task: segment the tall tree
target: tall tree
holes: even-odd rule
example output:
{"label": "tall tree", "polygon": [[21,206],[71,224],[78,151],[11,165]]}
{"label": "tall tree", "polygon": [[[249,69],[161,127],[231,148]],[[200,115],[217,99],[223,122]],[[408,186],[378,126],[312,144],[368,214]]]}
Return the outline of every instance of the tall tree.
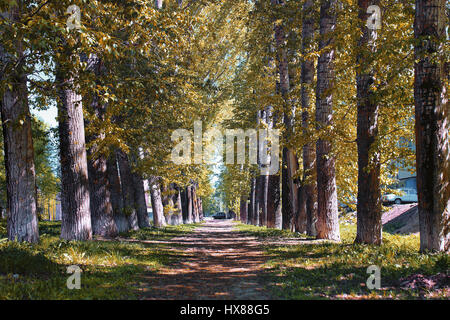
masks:
{"label": "tall tree", "polygon": [[123,200],[121,183],[119,173],[117,162],[116,153],[117,152],[113,151],[108,159],[107,166],[108,177],[108,181],[110,189],[110,197],[114,215],[114,219],[118,232],[125,232],[129,231],[129,225],[128,220],[124,212],[124,204]]}
{"label": "tall tree", "polygon": [[258,175],[255,179],[256,180],[255,185],[255,187],[254,210],[252,218],[252,224],[258,226],[260,226],[260,215],[262,214],[263,200],[264,202],[263,195],[263,179],[262,181],[263,176],[262,175]]}
{"label": "tall tree", "polygon": [[[58,61],[56,73],[56,83],[59,88],[58,111],[60,146],[61,178],[61,196],[62,214],[61,237],[68,240],[88,240],[92,238],[89,185],[86,150],[85,143],[85,133],[82,100],[82,96],[78,93],[79,87],[75,81],[75,77],[74,72],[70,66],[64,64],[64,61]],[[71,54],[69,48],[65,48],[65,61],[69,61],[75,57]]]}
{"label": "tall tree", "polygon": [[153,226],[157,228],[164,227],[166,224],[164,213],[164,209],[162,201],[161,187],[160,182],[160,178],[155,176],[151,176],[149,180],[150,191],[152,207],[153,215]]}
{"label": "tall tree", "polygon": [[[107,168],[107,156],[104,151],[100,150],[99,145],[99,141],[104,140],[106,135],[102,130],[96,130],[96,133],[85,136],[87,143],[92,142],[92,146],[87,150],[88,154],[88,169],[90,192],[90,204],[92,228],[93,234],[109,237],[115,237],[118,233],[117,227],[114,221],[114,213],[111,201],[111,193],[109,183]],[[91,111],[98,120],[103,121],[106,110],[106,105],[101,102],[99,96],[94,93],[90,106]],[[98,79],[103,71],[103,64],[100,58],[93,54],[87,59],[89,67]]]}
{"label": "tall tree", "polygon": [[186,225],[193,222],[192,211],[192,203],[191,198],[192,200],[191,186],[187,186],[181,191],[182,211],[183,221]]}
{"label": "tall tree", "polygon": [[415,74],[414,87],[415,109],[416,158],[418,197],[418,205],[420,229],[420,250],[450,251],[450,148],[449,143],[450,115],[447,92],[448,88],[448,61],[446,70],[443,49],[445,38],[445,29],[448,24],[448,18],[446,18],[446,9],[445,0],[416,0],[415,5],[416,12],[414,25],[415,45]]}
{"label": "tall tree", "polygon": [[169,218],[168,220],[167,222],[173,225],[178,225],[183,223],[182,216],[182,208],[181,193],[178,186],[177,185],[173,183],[169,185],[169,187],[172,192],[171,199],[172,197],[173,208],[173,212],[172,217],[169,222]]}
{"label": "tall tree", "polygon": [[[301,96],[303,133],[307,138],[309,134],[311,109],[312,105],[311,98],[312,84],[314,76],[314,58],[307,56],[311,51],[312,42],[314,37],[314,0],[306,0],[303,5],[302,47],[301,49],[303,58],[301,65]],[[298,224],[300,233],[306,231],[307,235],[316,236],[316,229],[315,225],[317,220],[317,185],[316,181],[315,150],[314,142],[308,141],[303,148],[303,184],[299,201],[299,219]]]}
{"label": "tall tree", "polygon": [[251,177],[251,183],[249,201],[250,199],[249,208],[247,214],[247,223],[250,224],[255,224],[256,198],[256,177]]}
{"label": "tall tree", "polygon": [[243,195],[242,195],[240,199],[240,210],[239,215],[240,213],[240,219],[241,223],[246,223],[247,221],[247,208],[248,210],[247,197]]}
{"label": "tall tree", "polygon": [[146,228],[150,227],[149,219],[147,209],[147,205],[146,200],[143,180],[141,175],[137,172],[133,172],[134,191],[135,203],[137,211],[138,224],[140,228]]}
{"label": "tall tree", "polygon": [[261,175],[257,178],[259,179],[260,188],[258,192],[258,200],[259,204],[258,209],[259,213],[258,218],[259,216],[259,226],[267,226],[267,202],[268,180],[268,175]]}
{"label": "tall tree", "polygon": [[192,189],[191,187],[192,197],[192,201],[193,215],[194,223],[196,223],[200,221],[199,218],[199,211],[198,202],[197,191],[198,187],[197,183],[192,183]]}
{"label": "tall tree", "polygon": [[[8,211],[7,218],[7,225],[8,239],[12,240],[32,242],[38,242],[39,238],[36,199],[36,188],[34,157],[31,122],[31,118],[28,103],[27,76],[25,66],[23,37],[19,36],[13,40],[11,48],[16,52],[9,52],[0,44],[0,82],[11,84],[2,89],[3,93],[0,100],[4,144]],[[16,5],[11,5],[9,11],[0,15],[7,22],[0,31],[3,37],[8,31],[5,27],[21,20],[21,13],[24,8],[22,1],[18,1]],[[13,69],[11,75],[6,75],[5,70]]]}
{"label": "tall tree", "polygon": [[[280,92],[284,101],[284,113],[285,135],[285,146],[283,146],[282,155],[282,228],[294,231],[294,218],[297,214],[298,196],[298,187],[294,178],[298,168],[298,160],[295,151],[289,144],[293,131],[293,118],[291,104],[288,97],[290,88],[289,75],[289,66],[286,47],[287,37],[282,22],[277,20],[274,27],[275,31],[275,39],[277,54],[277,58],[280,88]],[[284,5],[284,0],[271,0],[273,6]]]}
{"label": "tall tree", "polygon": [[355,242],[360,243],[381,244],[382,240],[381,205],[380,174],[380,155],[376,148],[376,144],[378,136],[378,128],[379,106],[376,94],[373,90],[374,80],[373,72],[371,69],[373,65],[373,59],[371,55],[376,49],[377,29],[368,29],[366,22],[369,17],[367,10],[370,5],[378,5],[380,1],[358,0],[359,12],[359,18],[361,21],[361,37],[358,43],[359,53],[357,59],[357,65],[358,65],[356,77],[357,87],[357,107],[358,111],[357,120],[358,173],[357,219],[357,232]]}
{"label": "tall tree", "polygon": [[[281,228],[282,217],[281,206],[281,199],[280,195],[281,191],[280,184],[280,171],[277,172],[279,173],[268,175],[267,180],[266,203],[266,226],[269,228]],[[266,109],[266,122],[269,129],[273,129],[277,122],[278,117],[273,114],[273,109],[271,106]],[[276,159],[279,161],[277,155]]]}
{"label": "tall tree", "polygon": [[[266,156],[261,151],[265,150],[264,146],[265,147],[267,142],[262,140],[261,137],[258,137],[258,142],[259,150],[257,155],[258,165],[260,173],[257,179],[257,189],[256,193],[258,226],[267,226],[267,203],[268,181],[268,174],[263,173],[265,165],[265,159],[261,158]],[[260,111],[262,112],[258,112],[258,123],[264,123],[267,118],[264,111]]]}
{"label": "tall tree", "polygon": [[198,197],[199,214],[199,221],[203,221],[204,219],[203,206],[203,202],[202,197]]}
{"label": "tall tree", "polygon": [[[325,129],[332,124],[333,94],[332,96],[334,81],[334,65],[335,51],[333,47],[334,41],[333,31],[336,25],[336,10],[337,0],[321,0],[320,13],[320,34],[319,49],[321,53],[318,61],[317,70],[316,105],[316,115],[317,129]],[[322,134],[317,142],[316,147],[317,178],[318,200],[318,220],[316,225],[317,233],[317,238],[321,239],[340,240],[338,214],[335,168],[335,158],[332,152],[332,142],[330,137]]]}
{"label": "tall tree", "polygon": [[133,176],[128,156],[123,150],[117,150],[117,156],[120,175],[122,190],[124,209],[126,215],[129,223],[130,228],[133,230],[138,230],[139,228],[136,205],[135,202],[135,193]]}

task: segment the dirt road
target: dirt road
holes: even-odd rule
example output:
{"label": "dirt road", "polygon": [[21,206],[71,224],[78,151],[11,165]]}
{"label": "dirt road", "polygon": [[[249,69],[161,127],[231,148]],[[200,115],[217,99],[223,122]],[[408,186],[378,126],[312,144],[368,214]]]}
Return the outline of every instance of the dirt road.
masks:
{"label": "dirt road", "polygon": [[187,257],[182,256],[177,263],[164,268],[155,273],[146,275],[143,280],[145,285],[141,290],[143,299],[269,299],[270,295],[265,289],[261,278],[263,273],[263,264],[267,258],[263,254],[262,243],[255,238],[247,236],[233,229],[233,223],[229,220],[208,220],[187,236],[179,237],[170,240],[169,244],[173,245],[174,250],[182,250]]}

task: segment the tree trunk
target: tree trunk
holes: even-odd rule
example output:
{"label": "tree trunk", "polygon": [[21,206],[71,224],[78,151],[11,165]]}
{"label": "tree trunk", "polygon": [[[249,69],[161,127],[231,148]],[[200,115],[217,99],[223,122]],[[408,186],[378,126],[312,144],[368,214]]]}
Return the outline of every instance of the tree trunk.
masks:
{"label": "tree trunk", "polygon": [[450,113],[445,78],[450,70],[445,70],[444,57],[435,56],[438,50],[442,50],[442,38],[445,42],[445,28],[448,24],[448,19],[445,12],[446,8],[444,0],[416,0],[416,10],[414,26],[414,32],[416,40],[415,55],[416,60],[415,69],[414,95],[415,99],[415,119],[417,183],[418,191],[418,206],[420,229],[420,251],[428,250],[449,252],[450,248],[450,154],[449,138],[450,122]]}
{"label": "tree trunk", "polygon": [[299,189],[298,206],[298,214],[296,218],[296,232],[303,233],[305,233],[307,228],[307,220],[306,207],[306,203],[305,199],[306,197],[305,190],[305,186],[301,185]]}
{"label": "tree trunk", "polygon": [[251,212],[251,203],[249,198],[249,201],[247,203],[247,218],[245,222],[243,223],[250,224],[249,215],[250,210]]}
{"label": "tree trunk", "polygon": [[376,100],[376,94],[370,88],[374,83],[373,71],[369,69],[372,62],[367,53],[375,51],[376,30],[369,30],[365,23],[369,17],[367,10],[368,6],[373,4],[377,5],[379,0],[359,0],[359,17],[363,22],[361,28],[362,37],[359,41],[358,47],[363,51],[357,58],[358,66],[356,78],[357,86],[357,106],[358,110],[357,119],[358,174],[357,219],[357,233],[355,243],[381,244],[382,240],[381,205],[380,174],[380,155],[377,150],[373,150],[375,145],[378,134],[378,114],[379,106]]}
{"label": "tree trunk", "polygon": [[162,201],[164,212],[166,223],[170,225],[171,224],[172,217],[174,213],[173,208],[174,204],[173,202],[172,195],[168,193],[170,192],[165,184],[161,184]]}
{"label": "tree trunk", "polygon": [[203,210],[202,201],[201,197],[198,198],[199,208],[199,220],[202,221],[204,220]]}
{"label": "tree trunk", "polygon": [[245,196],[241,196],[240,201],[240,219],[241,223],[247,223],[247,208],[248,210],[247,197]]}
{"label": "tree trunk", "polygon": [[[261,171],[264,171],[266,164],[265,160],[266,155],[259,151],[265,150],[267,145],[265,140],[260,136],[258,139],[259,152],[257,153],[258,165],[259,169],[260,169],[260,174],[257,178],[257,182],[256,199],[257,204],[256,208],[257,214],[257,224],[260,226],[267,226],[267,199],[268,175],[261,173]],[[265,111],[260,111],[262,112],[258,112],[258,124],[266,122],[267,117],[265,115]],[[264,159],[260,158],[264,156]]]}
{"label": "tree trunk", "polygon": [[182,206],[181,193],[179,187],[173,183],[172,187],[174,191],[173,197],[172,195],[175,210],[174,214],[174,218],[172,219],[173,223],[173,224],[178,225],[183,223],[182,214]]}
{"label": "tree trunk", "polygon": [[111,204],[113,209],[114,219],[118,232],[120,233],[129,231],[130,228],[127,217],[124,213],[124,206],[120,180],[118,167],[117,163],[116,152],[114,151],[108,159],[107,166],[107,170],[110,189],[110,194]]}
{"label": "tree trunk", "polygon": [[193,217],[194,223],[198,223],[200,221],[199,218],[198,203],[197,194],[196,189],[197,191],[197,185],[194,183],[191,188],[192,195],[192,199]]}
{"label": "tree trunk", "polygon": [[[5,159],[7,202],[8,209],[7,222],[8,240],[25,241],[34,243],[39,241],[38,223],[36,202],[34,152],[32,139],[31,118],[28,101],[27,78],[22,61],[16,67],[11,79],[13,84],[11,89],[6,88],[1,96],[0,103],[3,131]],[[0,61],[2,65],[15,62],[9,56],[0,45]],[[20,20],[20,10],[16,7],[10,12],[2,15],[7,19]],[[22,40],[18,39],[15,44],[18,60],[23,61]],[[5,79],[5,75],[0,73],[0,79],[12,83]]]}
{"label": "tree trunk", "polygon": [[268,193],[267,204],[267,228],[281,228],[282,215],[281,211],[280,190],[280,175],[269,175],[268,180],[268,190],[267,195]]}
{"label": "tree trunk", "polygon": [[[298,221],[299,232],[305,232],[311,236],[316,236],[316,229],[315,225],[317,220],[317,192],[315,158],[315,144],[309,141],[303,148],[303,185],[300,191]],[[311,88],[314,75],[314,58],[302,60],[301,69],[301,89],[302,121],[303,133],[306,137],[310,135],[309,130],[310,124],[311,94]],[[306,0],[303,6],[303,13],[304,15],[302,33],[302,54],[305,55],[312,50],[310,48],[314,35],[314,4],[313,0]]]}
{"label": "tree trunk", "polygon": [[182,215],[183,223],[186,224],[190,223],[188,220],[188,200],[187,191],[187,187],[180,190],[180,194],[182,209]]}
{"label": "tree trunk", "polygon": [[250,202],[250,204],[248,212],[248,217],[247,215],[248,220],[248,224],[252,224],[255,225],[255,219],[254,219],[256,207],[256,178],[252,177],[251,180]]}
{"label": "tree trunk", "polygon": [[193,222],[192,211],[192,197],[191,186],[187,186],[182,192],[182,198],[183,216],[183,220],[185,224],[188,224]]}
{"label": "tree trunk", "polygon": [[255,205],[254,206],[254,210],[252,218],[252,224],[258,226],[260,225],[260,216],[262,211],[263,201],[263,186],[262,184],[263,180],[261,179],[262,175],[260,175],[254,179],[256,180],[255,187],[255,197],[254,201]]}
{"label": "tree trunk", "polygon": [[149,216],[148,216],[146,199],[145,194],[144,185],[142,177],[139,173],[135,172],[133,174],[135,203],[136,205],[138,222],[139,228],[146,228],[150,227]]}
{"label": "tree trunk", "polygon": [[179,191],[175,188],[174,184],[169,184],[169,187],[163,186],[162,188],[163,192],[162,198],[165,214],[167,224],[174,225],[178,225],[182,223],[181,214],[181,201],[179,197]]}
{"label": "tree trunk", "polygon": [[261,175],[257,178],[259,179],[260,188],[258,191],[258,199],[259,207],[258,205],[259,215],[258,213],[259,219],[259,226],[267,226],[267,199],[268,175]]}
{"label": "tree trunk", "polygon": [[[93,144],[87,151],[88,157],[88,168],[90,195],[90,205],[92,228],[93,234],[108,237],[115,237],[118,233],[117,227],[114,221],[114,215],[110,197],[111,196],[108,178],[107,165],[107,156],[99,149],[97,144]],[[100,103],[98,96],[94,96],[90,107],[92,112],[98,119],[103,120],[106,109],[105,105]],[[91,55],[88,62],[93,72],[97,77],[101,75],[102,61],[95,55]],[[100,132],[86,137],[87,143],[96,140],[102,140],[106,137],[104,132]]]}
{"label": "tree trunk", "polygon": [[92,226],[92,230],[93,234],[109,237],[115,237],[118,233],[117,227],[114,221],[114,212],[111,201],[111,195],[108,177],[106,156],[100,154],[97,159],[90,159],[88,163],[90,188],[90,203]]}
{"label": "tree trunk", "polygon": [[[269,228],[281,228],[282,216],[281,210],[280,187],[280,170],[278,173],[273,175],[268,175],[267,180],[267,187],[265,203],[266,203],[266,226]],[[277,116],[273,113],[273,109],[270,105],[266,110],[266,121],[269,129],[273,129],[276,125],[277,121]]]}
{"label": "tree trunk", "polygon": [[[316,114],[317,130],[332,124],[332,94],[334,78],[334,56],[335,52],[333,47],[334,37],[332,33],[336,25],[336,0],[322,0],[320,10],[320,31],[321,39],[319,43],[319,49],[322,52],[318,60],[317,73],[316,106]],[[332,145],[330,137],[326,137],[322,136],[317,142],[316,147],[318,206],[317,238],[321,239],[340,240],[338,215],[335,173],[335,158],[332,152]]]}
{"label": "tree trunk", "polygon": [[[282,153],[282,228],[289,230],[294,231],[294,218],[297,214],[298,192],[298,187],[294,178],[298,168],[298,160],[294,150],[289,146],[284,146]],[[275,26],[275,39],[277,50],[278,69],[280,82],[280,90],[284,100],[285,106],[284,116],[285,130],[285,140],[288,144],[293,131],[293,118],[290,114],[291,110],[288,95],[290,89],[289,76],[289,69],[286,48],[285,49],[286,35],[285,30],[281,24],[277,23]],[[279,4],[283,5],[283,1],[276,0],[272,0],[273,5]]]}
{"label": "tree trunk", "polygon": [[160,228],[166,226],[166,222],[164,214],[164,210],[162,201],[161,188],[160,186],[159,177],[152,176],[149,180],[151,200],[152,205],[153,217],[153,227]]}
{"label": "tree trunk", "polygon": [[75,90],[73,78],[69,77],[68,71],[58,66],[56,77],[56,82],[59,84],[65,83],[68,85],[59,89],[58,113],[60,144],[61,178],[61,199],[62,213],[61,238],[68,240],[88,240],[92,238],[92,231],[90,205],[89,184],[87,162],[82,102],[82,98]]}
{"label": "tree trunk", "polygon": [[128,157],[122,150],[118,150],[117,155],[122,188],[124,209],[124,212],[127,217],[129,223],[130,229],[135,230],[139,229],[135,199],[134,182]]}

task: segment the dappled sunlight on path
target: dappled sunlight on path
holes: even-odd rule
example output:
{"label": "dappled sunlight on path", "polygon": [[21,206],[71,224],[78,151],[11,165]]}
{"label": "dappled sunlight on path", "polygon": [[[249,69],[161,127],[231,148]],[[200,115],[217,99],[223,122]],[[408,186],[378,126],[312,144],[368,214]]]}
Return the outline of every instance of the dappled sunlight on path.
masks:
{"label": "dappled sunlight on path", "polygon": [[[183,255],[178,262],[168,268],[164,268],[155,273],[144,275],[140,288],[143,299],[269,299],[270,295],[265,289],[261,277],[264,271],[263,266],[268,257],[263,254],[262,243],[255,238],[247,236],[233,229],[233,223],[229,220],[209,220],[197,228],[193,233],[163,242],[173,245],[173,250],[182,251]],[[152,241],[141,241],[145,243]]]}

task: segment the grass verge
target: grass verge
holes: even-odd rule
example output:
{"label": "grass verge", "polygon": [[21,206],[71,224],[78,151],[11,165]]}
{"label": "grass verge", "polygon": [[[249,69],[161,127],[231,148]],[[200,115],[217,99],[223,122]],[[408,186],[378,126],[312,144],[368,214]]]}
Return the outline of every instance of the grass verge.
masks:
{"label": "grass verge", "polygon": [[[60,223],[44,221],[40,223],[40,242],[36,244],[19,243],[6,241],[6,221],[0,221],[0,273],[0,299],[137,299],[139,295],[139,281],[142,274],[156,271],[161,267],[171,263],[183,256],[183,252],[170,249],[167,244],[147,243],[139,241],[106,240],[82,241],[67,241],[59,239],[60,229]],[[197,225],[168,226],[158,230],[150,228],[127,233],[125,237],[137,240],[165,240],[191,232]],[[69,276],[66,272],[69,265],[78,265],[81,269],[81,289],[68,289],[66,283]]]}
{"label": "grass verge", "polygon": [[[394,235],[387,233],[383,233],[383,242],[381,246],[353,244],[356,234],[356,225],[341,224],[341,243],[309,241],[304,241],[297,244],[275,245],[266,240],[273,238],[292,238],[306,237],[291,232],[239,224],[235,227],[242,232],[265,240],[265,252],[270,258],[266,265],[268,272],[268,287],[276,299],[425,299],[429,298],[438,299],[448,299],[450,295],[448,274],[450,258],[446,253],[432,254],[419,253],[419,235]],[[371,265],[375,265],[381,268],[381,289],[368,290],[366,282],[370,275],[366,269]],[[433,285],[433,281],[437,276],[440,280]]]}

